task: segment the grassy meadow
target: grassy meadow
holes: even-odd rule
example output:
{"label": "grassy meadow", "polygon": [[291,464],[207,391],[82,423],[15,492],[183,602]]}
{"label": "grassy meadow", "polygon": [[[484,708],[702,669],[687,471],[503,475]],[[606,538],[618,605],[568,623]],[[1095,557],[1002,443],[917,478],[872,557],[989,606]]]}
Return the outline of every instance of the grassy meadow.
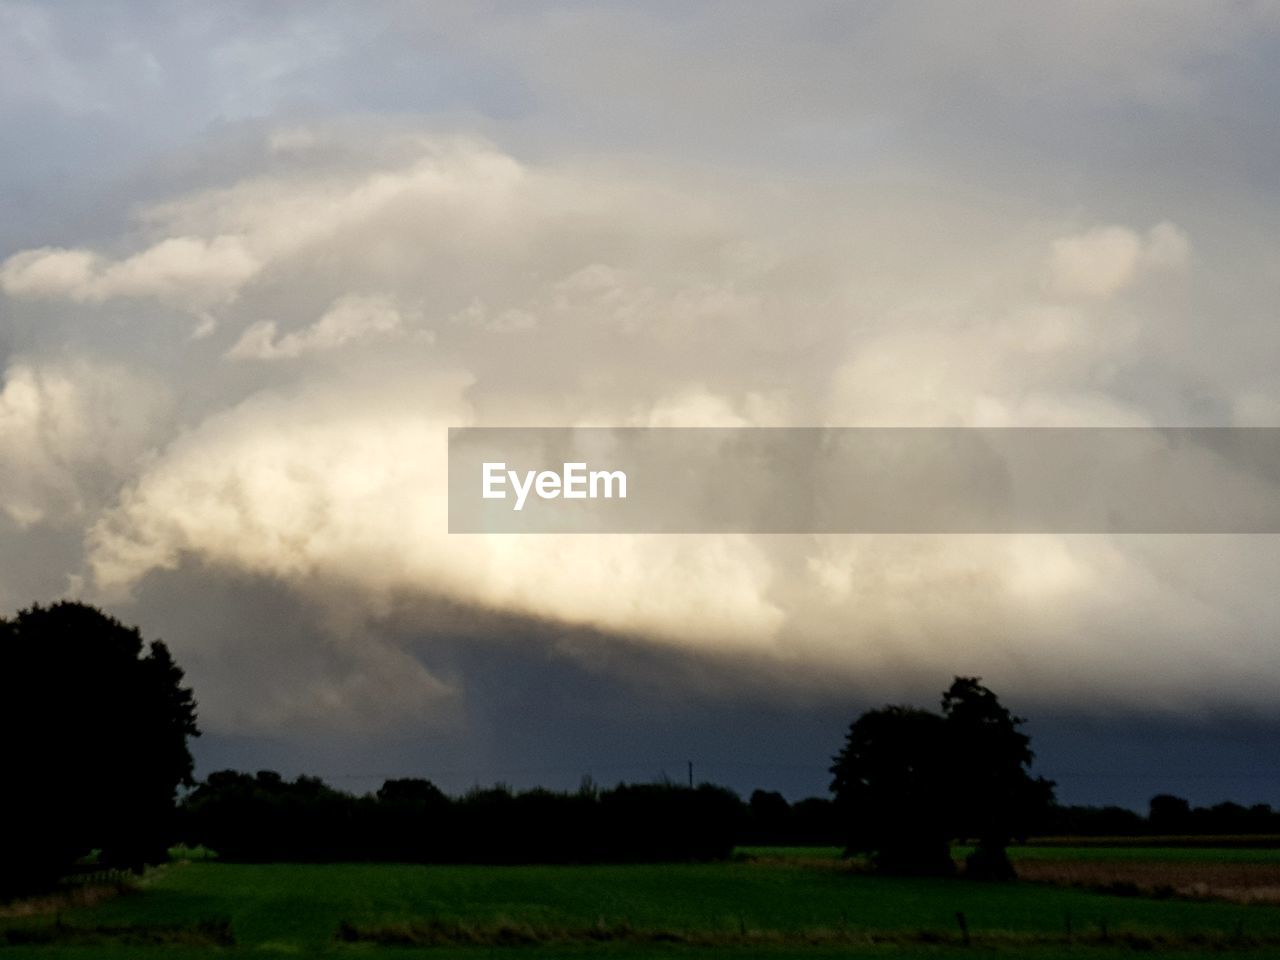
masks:
{"label": "grassy meadow", "polygon": [[[210,859],[177,861],[149,872],[133,889],[93,905],[0,912],[0,957],[103,958],[278,956],[370,957],[570,957],[600,953],[619,956],[928,957],[958,954],[1048,958],[1114,957],[1139,950],[1173,958],[1237,953],[1261,957],[1280,955],[1280,906],[1123,889],[1123,895],[1061,880],[996,884],[868,876],[827,848],[746,848],[724,863],[602,866],[233,865]],[[1229,860],[1206,860],[1206,850],[1131,850],[1130,862],[1214,867]],[[1020,848],[1018,860],[1108,865],[1116,860],[1092,860],[1096,847]],[[1251,864],[1274,875],[1280,858],[1273,850],[1231,851],[1223,857],[1253,854]],[[968,928],[968,948],[958,915]]]}

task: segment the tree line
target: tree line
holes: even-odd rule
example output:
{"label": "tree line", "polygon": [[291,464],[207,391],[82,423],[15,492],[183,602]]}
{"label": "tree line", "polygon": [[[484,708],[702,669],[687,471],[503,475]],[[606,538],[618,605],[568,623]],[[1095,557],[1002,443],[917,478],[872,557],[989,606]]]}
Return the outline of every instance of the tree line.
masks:
{"label": "tree line", "polygon": [[[291,781],[270,770],[253,774],[227,770],[211,774],[180,802],[174,827],[174,841],[215,850],[223,859],[243,862],[368,861],[436,863],[549,863],[708,860],[725,858],[740,846],[840,846],[875,856],[886,834],[852,833],[836,799],[813,796],[791,804],[781,793],[756,789],[746,801],[729,789],[705,783],[694,789],[672,783],[622,784],[604,790],[588,780],[576,791],[515,790],[503,785],[473,789],[453,798],[426,779],[387,779],[375,793],[359,795],[337,790],[315,777],[300,776]],[[1047,805],[1025,823],[1025,836],[1086,838],[1241,837],[1280,835],[1280,814],[1264,804],[1248,808],[1229,802],[1196,809],[1180,798],[1162,795],[1153,798],[1148,815],[1118,807]],[[883,870],[909,873],[926,865],[888,861],[880,855]],[[978,840],[976,836],[956,836],[952,840]],[[949,842],[941,854],[950,862]]]}
{"label": "tree line", "polygon": [[1110,836],[1280,834],[1280,815],[1267,807],[1225,803],[1202,809],[1169,794],[1154,797],[1146,817],[1122,808],[1057,805],[1052,782],[1030,774],[1033,757],[1023,726],[976,677],[957,677],[933,710],[897,704],[866,711],[854,720],[832,764],[831,795],[790,803],[777,792],[757,790],[746,800],[717,785],[621,784],[605,789],[587,780],[578,791],[479,789],[452,798],[426,779],[390,779],[374,794],[358,796],[332,788],[315,777],[221,771],[195,782],[188,740],[199,735],[194,696],[165,645],[85,604],[66,602],[22,611],[0,624],[0,726],[6,732],[0,811],[0,899],[50,886],[78,864],[135,870],[166,859],[170,844],[207,846],[229,861],[551,862],[555,863],[705,860],[728,857],[737,845],[837,845],[888,873],[953,873],[952,842],[972,843],[966,874],[994,880],[1013,876],[1005,846],[1032,835]]}
{"label": "tree line", "polygon": [[1184,837],[1221,837],[1280,836],[1280,813],[1267,804],[1242,805],[1229,800],[1206,806],[1193,806],[1187,799],[1168,794],[1158,794],[1150,800],[1148,812],[1144,815],[1127,808],[1116,806],[1054,806],[1049,809],[1038,835],[1047,836],[1109,837],[1142,838],[1167,836]]}
{"label": "tree line", "polygon": [[[433,863],[547,863],[671,861],[725,858],[738,846],[852,846],[874,854],[883,832],[856,844],[835,798],[810,797],[791,804],[778,792],[756,789],[746,801],[726,788],[704,784],[695,789],[670,783],[622,784],[604,790],[588,780],[577,791],[515,790],[502,785],[478,788],[452,798],[426,779],[388,779],[374,794],[354,795],[304,775],[290,781],[269,770],[254,774],[227,770],[211,774],[178,805],[174,839],[188,846],[205,846],[228,860],[249,862],[350,860]],[[1027,836],[1116,837],[1280,835],[1280,814],[1265,806],[1245,807],[1230,803],[1194,809],[1184,800],[1164,795],[1153,798],[1149,815],[1118,807],[1048,805],[1025,823]],[[881,863],[885,870],[912,872],[913,864]],[[949,844],[941,853],[950,862]]]}
{"label": "tree line", "polygon": [[250,774],[224,770],[211,775],[183,801],[179,813],[180,836],[186,844],[210,847],[223,859],[243,861],[373,861],[435,863],[548,863],[707,860],[729,857],[740,837],[742,804],[733,792],[707,783],[693,789],[668,783],[626,784],[603,790],[588,781],[574,793],[539,789],[517,792],[502,786],[478,788],[454,799],[425,779],[388,779],[375,794],[359,796],[333,789],[314,777],[301,776],[291,782],[270,771]]}

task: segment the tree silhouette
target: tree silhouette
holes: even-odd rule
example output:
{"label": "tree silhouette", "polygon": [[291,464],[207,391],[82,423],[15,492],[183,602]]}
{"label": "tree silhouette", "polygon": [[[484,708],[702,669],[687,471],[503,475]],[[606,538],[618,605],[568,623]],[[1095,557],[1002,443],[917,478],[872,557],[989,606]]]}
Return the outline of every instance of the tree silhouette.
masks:
{"label": "tree silhouette", "polygon": [[947,816],[947,740],[943,718],[931,712],[904,706],[890,706],[862,714],[851,726],[844,746],[831,769],[837,805],[848,830],[847,853],[870,853],[877,868],[883,872],[915,874],[944,874],[953,871],[948,845]]}
{"label": "tree silhouette", "polygon": [[164,859],[171,832],[176,788],[191,782],[192,762],[186,738],[198,735],[192,692],[182,685],[183,674],[161,641],[145,647],[140,633],[88,605],[64,601],[48,607],[34,606],[0,622],[0,726],[6,742],[0,816],[4,853],[0,860],[0,894],[8,895],[50,884],[78,858],[97,850],[101,865],[134,868]]}
{"label": "tree silhouette", "polygon": [[977,847],[967,860],[968,875],[992,879],[1011,879],[1015,874],[1004,849],[1010,840],[1025,837],[1032,821],[1052,800],[1052,784],[1042,778],[1034,779],[1027,773],[1034,756],[1030,748],[1030,738],[1019,729],[1026,720],[1016,717],[1000,704],[996,694],[981,684],[978,678],[957,677],[942,698],[942,712],[947,730],[949,769],[948,774],[953,836],[977,839]]}
{"label": "tree silhouette", "polygon": [[1151,798],[1149,805],[1149,813],[1148,820],[1151,830],[1157,833],[1174,834],[1187,832],[1191,823],[1191,808],[1188,800],[1168,794],[1160,794]]}
{"label": "tree silhouette", "polygon": [[834,759],[832,789],[847,832],[849,853],[869,853],[879,871],[939,875],[954,870],[948,845],[952,839],[976,838],[977,848],[966,864],[972,877],[1000,878],[1013,876],[1004,847],[1012,839],[1024,836],[1033,820],[1052,800],[1052,782],[1029,777],[1030,739],[1018,729],[1024,721],[1001,706],[995,694],[974,678],[958,677],[943,695],[941,714],[905,706],[892,706],[863,713],[851,726],[843,749]]}
{"label": "tree silhouette", "polygon": [[769,844],[779,844],[787,836],[791,811],[790,805],[780,792],[755,789],[749,799],[749,833],[754,843]]}

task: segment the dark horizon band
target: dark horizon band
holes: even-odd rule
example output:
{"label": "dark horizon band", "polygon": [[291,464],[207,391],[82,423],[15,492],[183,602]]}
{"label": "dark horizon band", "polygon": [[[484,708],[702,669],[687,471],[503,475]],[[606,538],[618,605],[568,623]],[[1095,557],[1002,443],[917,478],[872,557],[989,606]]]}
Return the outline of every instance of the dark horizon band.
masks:
{"label": "dark horizon band", "polygon": [[[1280,533],[1280,428],[1203,427],[1025,428],[454,428],[449,431],[449,533]],[[615,473],[625,474],[625,498],[620,492]],[[565,487],[582,496],[564,498]],[[521,485],[527,494],[516,509]]]}

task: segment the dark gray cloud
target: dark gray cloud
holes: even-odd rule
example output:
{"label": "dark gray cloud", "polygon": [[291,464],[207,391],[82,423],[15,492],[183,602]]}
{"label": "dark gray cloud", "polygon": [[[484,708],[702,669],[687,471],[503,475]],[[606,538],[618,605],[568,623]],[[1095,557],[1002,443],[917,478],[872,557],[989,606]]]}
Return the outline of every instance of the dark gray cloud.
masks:
{"label": "dark gray cloud", "polygon": [[[837,691],[807,692],[799,703],[783,677],[774,686],[757,678],[726,680],[742,669],[690,653],[663,651],[597,636],[575,638],[603,654],[589,662],[564,650],[563,630],[458,611],[438,614],[435,634],[410,643],[429,668],[466,679],[462,727],[441,733],[433,724],[404,722],[391,732],[315,731],[301,735],[234,736],[213,731],[196,746],[203,771],[229,765],[323,774],[334,785],[357,792],[374,789],[388,776],[425,776],[454,792],[496,782],[573,788],[585,775],[607,784],[622,780],[683,779],[692,760],[695,777],[729,785],[744,795],[757,788],[780,790],[793,799],[826,793],[830,761],[851,719],[864,709],[892,701],[934,706],[949,677],[942,667],[891,691],[872,678]],[[1270,802],[1280,785],[1267,762],[1278,731],[1273,717],[1233,713],[1183,716],[1185,703],[1166,703],[1166,714],[1118,710],[1106,715],[1026,699],[1012,692],[1004,698],[1015,710],[1028,715],[1039,773],[1057,781],[1060,800],[1070,803],[1114,803],[1140,809],[1157,792],[1173,792],[1205,806],[1219,801]]]}

